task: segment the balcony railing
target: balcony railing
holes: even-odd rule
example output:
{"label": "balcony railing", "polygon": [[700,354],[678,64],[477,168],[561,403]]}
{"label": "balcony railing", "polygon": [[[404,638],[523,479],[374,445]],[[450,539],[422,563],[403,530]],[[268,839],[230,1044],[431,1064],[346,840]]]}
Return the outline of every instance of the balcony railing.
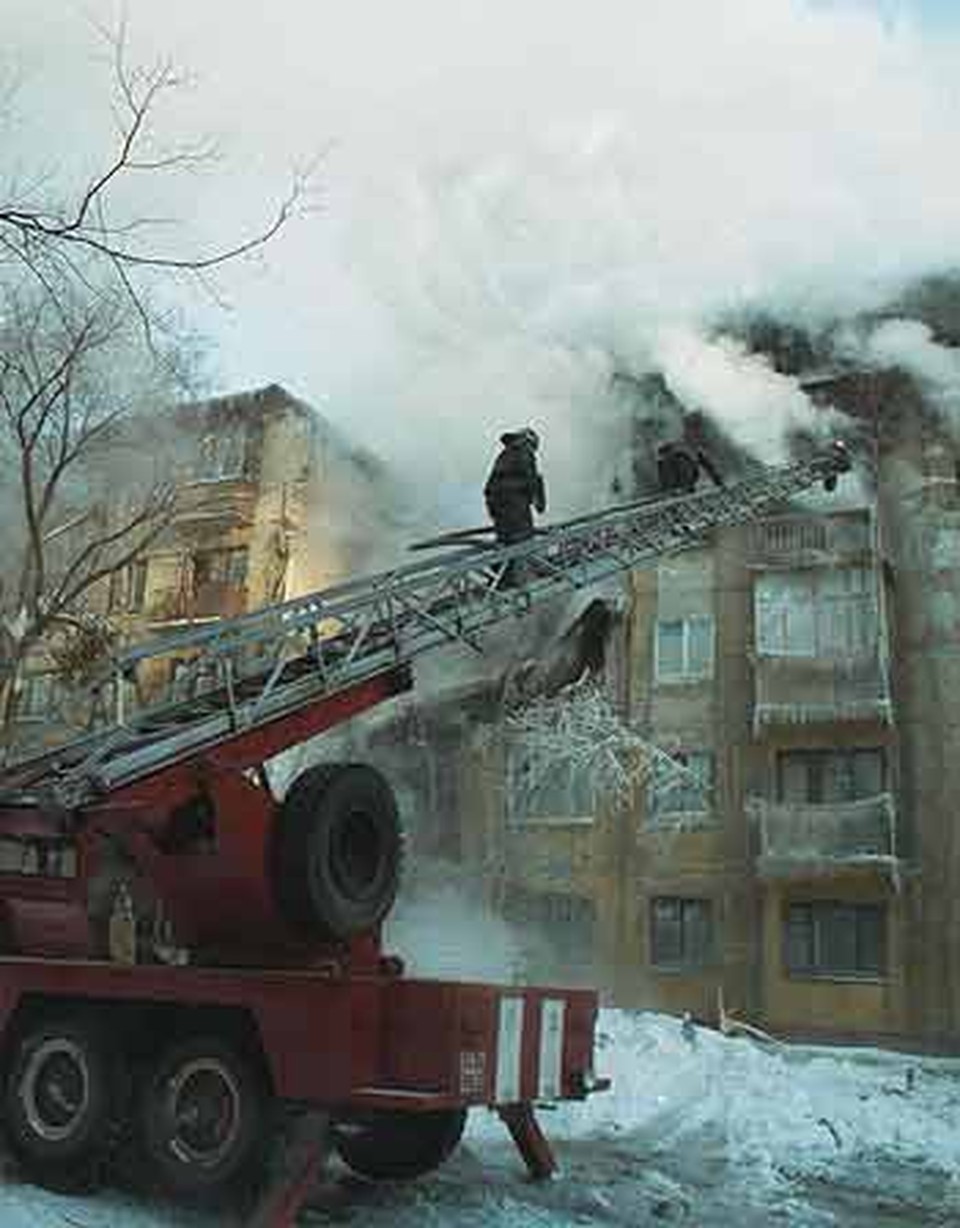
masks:
{"label": "balcony railing", "polygon": [[757,829],[759,845],[758,870],[769,877],[813,872],[832,873],[838,868],[892,863],[898,858],[895,803],[891,794],[884,793],[872,797],[846,802],[824,804],[776,802],[756,797],[747,800],[747,812]]}
{"label": "balcony railing", "polygon": [[194,481],[178,487],[175,520],[178,525],[192,524],[202,522],[215,523],[221,527],[245,525],[252,522],[257,494],[256,486],[246,478],[233,478],[217,481]]}
{"label": "balcony railing", "polygon": [[842,559],[850,560],[869,554],[873,548],[870,522],[863,516],[831,517],[793,516],[760,521],[750,527],[747,542],[747,557],[749,564],[756,567],[792,565]]}
{"label": "balcony railing", "polygon": [[754,726],[756,731],[769,726],[800,725],[855,721],[874,721],[886,724],[892,723],[892,705],[888,678],[882,662],[877,655],[858,658],[817,658],[757,657],[754,666]]}

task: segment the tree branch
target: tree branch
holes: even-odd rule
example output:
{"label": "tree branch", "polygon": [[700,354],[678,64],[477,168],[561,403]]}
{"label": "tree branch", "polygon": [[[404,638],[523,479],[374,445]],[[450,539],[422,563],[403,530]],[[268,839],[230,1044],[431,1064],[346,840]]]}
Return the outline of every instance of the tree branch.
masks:
{"label": "tree branch", "polygon": [[116,544],[145,524],[150,524],[145,532],[121,555],[77,578],[77,574],[82,565],[81,560],[85,554],[84,562],[94,557],[89,550],[85,550],[75,559],[51,600],[51,608],[60,611],[71,608],[80,596],[100,580],[121,570],[141,556],[144,552],[166,529],[171,521],[174,508],[172,491],[167,495],[168,503],[163,507],[145,507],[122,528],[100,539],[97,545],[100,550]]}

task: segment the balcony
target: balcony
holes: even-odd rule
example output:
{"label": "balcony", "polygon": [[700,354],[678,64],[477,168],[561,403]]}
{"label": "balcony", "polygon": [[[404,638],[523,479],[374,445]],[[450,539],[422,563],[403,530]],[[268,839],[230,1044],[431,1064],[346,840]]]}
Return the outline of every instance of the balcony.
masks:
{"label": "balcony", "polygon": [[873,549],[870,520],[861,513],[853,515],[777,517],[750,525],[747,541],[747,564],[754,568],[811,566],[842,562],[850,563],[869,556]]}
{"label": "balcony", "polygon": [[754,663],[754,733],[769,727],[805,725],[857,721],[892,723],[892,705],[887,674],[880,657],[874,655],[857,658],[759,656]]}
{"label": "balcony", "polygon": [[180,527],[212,524],[221,529],[245,526],[252,523],[257,493],[256,485],[247,479],[239,477],[219,480],[198,480],[187,483],[178,488],[175,522]]}
{"label": "balcony", "polygon": [[816,874],[835,874],[838,870],[894,865],[898,859],[895,804],[892,794],[884,793],[872,797],[846,802],[824,804],[776,802],[757,797],[747,799],[747,812],[757,831],[759,844],[757,871],[764,877],[774,878]]}

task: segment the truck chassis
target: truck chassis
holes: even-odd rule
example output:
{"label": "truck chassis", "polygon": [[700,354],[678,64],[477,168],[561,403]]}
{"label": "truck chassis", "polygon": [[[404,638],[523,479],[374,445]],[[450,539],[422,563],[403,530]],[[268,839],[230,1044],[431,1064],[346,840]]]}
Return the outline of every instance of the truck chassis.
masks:
{"label": "truck chassis", "polygon": [[0,1031],[4,1044],[4,1114],[13,1150],[37,1179],[47,1184],[89,1183],[119,1148],[130,1143],[167,1189],[184,1196],[199,1196],[257,1168],[277,1108],[307,1112],[324,1125],[300,1164],[269,1192],[254,1222],[276,1226],[292,1222],[291,1189],[332,1142],[351,1168],[370,1178],[410,1178],[437,1168],[458,1142],[467,1108],[482,1106],[499,1111],[534,1176],[549,1176],[554,1162],[531,1113],[534,1103],[582,1098],[601,1085],[591,1070],[597,995],[590,992],[411,979],[389,957],[364,973],[334,963],[309,969],[238,969],[118,965],[99,961],[3,958],[0,962]]}

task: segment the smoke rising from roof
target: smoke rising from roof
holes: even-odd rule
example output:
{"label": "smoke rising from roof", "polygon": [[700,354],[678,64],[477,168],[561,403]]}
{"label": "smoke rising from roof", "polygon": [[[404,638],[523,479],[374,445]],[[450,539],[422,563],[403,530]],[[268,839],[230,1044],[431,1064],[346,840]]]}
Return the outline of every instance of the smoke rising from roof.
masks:
{"label": "smoke rising from roof", "polygon": [[770,310],[812,328],[886,302],[904,282],[950,260],[960,234],[954,136],[958,99],[945,74],[957,48],[934,47],[906,24],[888,24],[864,8],[816,7],[790,0],[748,0],[716,10],[692,1],[643,7],[642,30],[627,22],[622,49],[610,49],[602,83],[589,36],[585,61],[561,95],[549,69],[538,79],[531,114],[521,119],[517,94],[498,89],[497,114],[517,104],[512,133],[497,123],[434,132],[435,144],[418,146],[402,169],[384,167],[355,231],[365,271],[391,315],[404,358],[396,403],[398,422],[426,424],[447,480],[475,486],[498,428],[530,420],[544,437],[544,462],[565,513],[600,499],[619,407],[608,391],[611,372],[660,369],[681,401],[711,413],[735,440],[768,461],[783,459],[786,435],[825,422],[798,385],[716,328],[728,314]]}
{"label": "smoke rising from roof", "polygon": [[822,434],[829,418],[815,407],[796,379],[777,372],[766,356],[750,352],[742,341],[725,335],[710,339],[694,328],[679,326],[662,332],[654,350],[669,387],[686,407],[704,412],[723,424],[732,439],[762,460],[772,464],[783,459],[786,433],[799,430]]}
{"label": "smoke rising from roof", "polygon": [[[870,5],[780,0],[610,2],[601,12],[500,0],[474,6],[426,0],[394,12],[361,0],[347,9],[326,0],[289,0],[283,22],[218,1],[169,0],[158,12],[135,7],[130,28],[135,49],[167,48],[196,71],[201,85],[178,116],[227,134],[232,157],[246,163],[231,200],[224,201],[217,175],[189,201],[207,227],[225,228],[281,177],[291,155],[336,142],[324,169],[327,208],[271,253],[271,273],[230,275],[237,316],[207,321],[220,336],[225,387],[283,382],[415,476],[439,523],[468,523],[482,517],[479,491],[499,430],[531,422],[544,437],[543,460],[558,515],[602,500],[611,451],[622,446],[622,402],[609,393],[614,370],[640,375],[663,361],[669,381],[719,417],[732,435],[771,459],[779,432],[809,415],[801,394],[716,334],[717,322],[735,312],[765,310],[812,325],[884,303],[910,278],[950,263],[960,241],[956,159],[958,43]],[[27,0],[9,0],[8,38],[21,28],[47,69],[76,85],[78,59],[64,27],[37,21]],[[90,8],[105,17],[108,0],[92,0]]]}
{"label": "smoke rising from roof", "polygon": [[939,409],[953,434],[960,435],[960,351],[940,345],[935,341],[930,326],[915,320],[893,319],[882,323],[868,335],[863,350],[867,361],[879,366],[896,366],[911,375],[925,391],[929,400]]}

